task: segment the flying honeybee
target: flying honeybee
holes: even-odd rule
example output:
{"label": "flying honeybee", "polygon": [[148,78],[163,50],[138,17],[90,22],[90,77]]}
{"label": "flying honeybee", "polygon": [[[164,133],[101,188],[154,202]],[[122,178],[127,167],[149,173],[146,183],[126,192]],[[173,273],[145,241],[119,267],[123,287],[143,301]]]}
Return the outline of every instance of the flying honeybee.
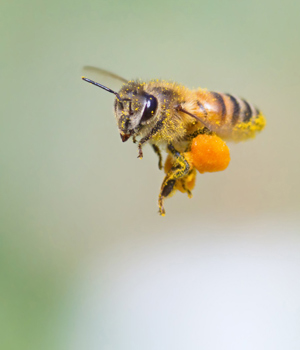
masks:
{"label": "flying honeybee", "polygon": [[194,187],[197,169],[200,173],[220,171],[226,169],[230,160],[229,150],[224,140],[240,141],[252,138],[265,127],[265,119],[261,112],[250,103],[233,95],[209,91],[202,89],[191,90],[179,84],[162,80],[154,80],[147,82],[136,80],[129,81],[111,73],[99,70],[122,81],[123,85],[118,92],[82,76],[82,79],[103,89],[115,95],[114,110],[122,142],[127,141],[131,136],[134,143],[138,142],[138,159],[143,157],[142,146],[150,142],[159,159],[159,169],[163,168],[162,161],[161,148],[166,149],[168,156],[163,167],[166,174],[162,183],[158,199],[159,213],[165,216],[164,199],[173,194],[177,190],[187,193],[191,198],[191,191]]}

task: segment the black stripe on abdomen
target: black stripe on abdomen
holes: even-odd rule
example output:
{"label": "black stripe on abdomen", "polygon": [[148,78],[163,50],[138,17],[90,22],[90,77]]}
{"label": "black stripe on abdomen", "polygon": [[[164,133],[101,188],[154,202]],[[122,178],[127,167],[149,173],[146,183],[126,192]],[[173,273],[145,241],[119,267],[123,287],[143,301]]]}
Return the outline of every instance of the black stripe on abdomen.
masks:
{"label": "black stripe on abdomen", "polygon": [[221,108],[221,114],[223,120],[226,114],[226,106],[223,98],[222,95],[216,92],[211,92],[216,99],[218,101]]}
{"label": "black stripe on abdomen", "polygon": [[233,96],[229,94],[225,94],[230,98],[231,103],[232,101],[233,107],[232,119],[231,121],[232,125],[235,125],[238,121],[240,114],[240,106],[236,98]]}
{"label": "black stripe on abdomen", "polygon": [[247,122],[251,119],[252,115],[252,110],[248,102],[242,99],[243,102],[245,106],[245,111],[244,109],[242,118],[243,122]]}

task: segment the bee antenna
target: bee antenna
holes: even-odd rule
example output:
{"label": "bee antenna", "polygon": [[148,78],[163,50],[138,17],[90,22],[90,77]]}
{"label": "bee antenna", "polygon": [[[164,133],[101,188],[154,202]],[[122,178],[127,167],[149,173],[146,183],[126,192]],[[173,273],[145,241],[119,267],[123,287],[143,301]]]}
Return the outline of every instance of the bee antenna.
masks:
{"label": "bee antenna", "polygon": [[118,100],[120,101],[123,99],[121,99],[119,94],[111,89],[101,84],[87,78],[83,76],[82,75],[82,80],[83,80],[89,83],[99,87],[111,93],[115,94]]}

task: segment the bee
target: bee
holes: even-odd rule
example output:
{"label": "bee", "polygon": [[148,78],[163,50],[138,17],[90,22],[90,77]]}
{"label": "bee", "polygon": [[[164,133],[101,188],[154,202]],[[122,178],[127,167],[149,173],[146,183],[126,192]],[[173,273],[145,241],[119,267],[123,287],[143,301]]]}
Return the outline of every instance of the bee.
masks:
{"label": "bee", "polygon": [[191,197],[196,178],[196,169],[199,173],[221,171],[226,169],[230,161],[230,153],[225,141],[240,141],[252,138],[263,129],[266,123],[263,115],[258,109],[248,102],[233,95],[201,89],[191,90],[179,84],[162,80],[152,80],[148,82],[137,80],[127,80],[108,72],[104,72],[121,80],[123,84],[119,92],[114,91],[106,86],[84,77],[82,79],[115,95],[114,108],[115,115],[121,139],[125,143],[130,137],[138,146],[138,158],[143,158],[142,147],[148,142],[159,157],[158,167],[163,170],[161,149],[165,149],[168,154],[164,166],[165,176],[160,189],[158,201],[159,214],[165,216],[164,200],[172,195],[178,190]]}

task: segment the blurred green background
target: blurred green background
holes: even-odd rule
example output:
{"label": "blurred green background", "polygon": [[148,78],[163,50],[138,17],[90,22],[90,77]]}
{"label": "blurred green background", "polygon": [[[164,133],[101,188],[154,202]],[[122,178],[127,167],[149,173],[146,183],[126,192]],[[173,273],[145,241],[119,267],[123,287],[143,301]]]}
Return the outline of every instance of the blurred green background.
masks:
{"label": "blurred green background", "polygon": [[[299,156],[300,30],[300,3],[295,1],[264,0],[236,1],[77,1],[1,1],[0,14],[1,71],[0,185],[1,225],[0,250],[0,349],[131,349],[300,349],[300,220],[299,216],[300,168]],[[231,145],[231,164],[225,172],[199,175],[192,200],[179,193],[165,203],[167,214],[164,219],[157,214],[157,196],[164,175],[157,168],[157,157],[149,147],[145,147],[143,161],[138,160],[136,145],[121,142],[113,115],[113,96],[80,81],[84,65],[98,66],[130,79],[164,78],[179,82],[191,88],[201,87],[236,94],[259,106],[267,118],[267,127],[254,141]],[[102,83],[119,88],[104,79]]]}

